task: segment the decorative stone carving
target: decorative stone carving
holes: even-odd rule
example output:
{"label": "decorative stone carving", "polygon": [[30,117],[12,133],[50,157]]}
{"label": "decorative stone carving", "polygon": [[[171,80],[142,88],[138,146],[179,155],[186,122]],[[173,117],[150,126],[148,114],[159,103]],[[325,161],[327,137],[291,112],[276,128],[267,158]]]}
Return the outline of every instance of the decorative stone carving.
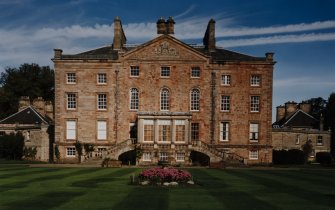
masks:
{"label": "decorative stone carving", "polygon": [[161,43],[158,47],[154,49],[153,53],[155,54],[153,55],[160,56],[175,56],[173,57],[179,56],[179,52],[174,48],[170,47],[170,43],[165,41]]}

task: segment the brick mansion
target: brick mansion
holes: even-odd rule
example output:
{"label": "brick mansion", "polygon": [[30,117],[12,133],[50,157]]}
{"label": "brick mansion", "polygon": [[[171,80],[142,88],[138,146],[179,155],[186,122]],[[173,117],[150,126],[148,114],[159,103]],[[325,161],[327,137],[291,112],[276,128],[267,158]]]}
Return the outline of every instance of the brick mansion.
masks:
{"label": "brick mansion", "polygon": [[91,144],[96,148],[95,157],[108,157],[119,160],[126,154],[134,150],[135,144],[143,152],[138,163],[142,165],[156,164],[160,161],[166,161],[172,164],[190,165],[196,162],[213,164],[231,160],[239,160],[247,164],[272,163],[272,142],[271,138],[273,77],[274,62],[272,53],[266,53],[264,57],[255,57],[235,52],[216,46],[215,29],[215,22],[212,18],[204,29],[203,45],[190,45],[176,38],[174,28],[175,22],[171,17],[166,20],[160,18],[157,22],[157,35],[154,39],[136,46],[126,44],[127,40],[119,17],[114,19],[114,32],[113,43],[104,47],[77,54],[63,54],[61,49],[54,49],[55,85],[55,140],[54,147],[58,148],[62,162],[74,162],[78,161],[75,142]]}

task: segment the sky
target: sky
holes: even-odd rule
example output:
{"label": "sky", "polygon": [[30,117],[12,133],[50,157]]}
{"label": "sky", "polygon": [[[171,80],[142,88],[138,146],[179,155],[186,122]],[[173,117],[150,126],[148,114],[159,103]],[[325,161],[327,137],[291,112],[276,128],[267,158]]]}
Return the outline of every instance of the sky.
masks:
{"label": "sky", "polygon": [[300,102],[311,98],[320,97],[327,99],[331,93],[335,91],[335,0],[273,0],[269,1],[261,0],[170,0],[0,0],[0,73],[9,67],[18,67],[24,63],[36,63],[43,66],[48,65],[52,68],[53,48],[62,49],[64,54],[74,54],[97,48],[111,44],[113,39],[113,21],[116,16],[120,16],[127,39],[127,44],[140,44],[148,41],[156,37],[156,21],[161,17],[166,19],[171,15],[175,21],[175,37],[186,43],[202,45],[202,39],[208,22],[212,17],[216,22],[216,45],[226,49],[254,56],[264,57],[266,52],[274,52],[275,65],[274,74],[273,109],[277,106],[282,105],[288,101]]}

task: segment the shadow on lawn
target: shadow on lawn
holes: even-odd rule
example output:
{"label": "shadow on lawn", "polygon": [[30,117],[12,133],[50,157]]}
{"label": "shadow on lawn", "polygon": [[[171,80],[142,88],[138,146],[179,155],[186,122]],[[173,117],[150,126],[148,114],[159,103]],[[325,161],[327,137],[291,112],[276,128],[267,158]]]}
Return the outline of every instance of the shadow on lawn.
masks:
{"label": "shadow on lawn", "polygon": [[230,184],[226,182],[225,178],[220,179],[210,174],[216,172],[221,172],[223,171],[205,170],[207,171],[202,170],[198,170],[195,174],[200,181],[201,179],[202,187],[208,191],[211,196],[215,198],[219,202],[221,202],[224,208],[231,209],[248,209],[252,208],[269,210],[272,209],[277,209],[276,207],[255,197],[254,195],[234,189],[231,188]]}

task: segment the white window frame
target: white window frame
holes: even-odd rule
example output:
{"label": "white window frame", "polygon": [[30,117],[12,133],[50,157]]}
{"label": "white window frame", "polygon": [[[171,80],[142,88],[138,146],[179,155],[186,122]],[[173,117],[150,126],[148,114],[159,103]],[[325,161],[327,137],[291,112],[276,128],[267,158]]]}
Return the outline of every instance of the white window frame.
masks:
{"label": "white window frame", "polygon": [[200,78],[201,71],[200,67],[191,67],[191,78]]}
{"label": "white window frame", "polygon": [[159,160],[162,161],[168,161],[168,156],[169,158],[168,153],[169,152],[160,152],[159,155]]}
{"label": "white window frame", "polygon": [[230,110],[230,96],[226,95],[221,95],[221,111],[224,112],[229,112]]}
{"label": "white window frame", "polygon": [[66,139],[69,140],[76,140],[77,136],[77,120],[70,119],[66,121]]}
{"label": "white window frame", "polygon": [[220,140],[221,142],[225,142],[229,141],[230,129],[230,123],[228,122],[221,122],[220,125]]}
{"label": "white window frame", "polygon": [[97,140],[107,140],[107,134],[108,136],[107,127],[107,120],[98,120],[97,123]]}
{"label": "white window frame", "polygon": [[252,74],[254,75],[251,75],[250,80],[250,85],[253,87],[257,87],[261,85],[261,75],[256,74]]}
{"label": "white window frame", "polygon": [[227,74],[223,74],[225,75],[221,75],[221,85],[226,86],[230,86],[231,84],[231,75]]}
{"label": "white window frame", "polygon": [[69,84],[76,84],[77,79],[76,78],[76,73],[72,72],[68,72],[67,74],[66,72],[66,83]]}
{"label": "white window frame", "polygon": [[105,93],[98,93],[97,96],[97,109],[100,110],[107,110],[107,94]]}
{"label": "white window frame", "polygon": [[168,66],[161,66],[160,77],[165,78],[169,78],[171,75],[171,68]]}
{"label": "white window frame", "polygon": [[[146,142],[154,142],[155,137],[155,133],[154,120],[143,120],[143,141]],[[149,125],[151,129],[150,129],[152,134],[151,137],[152,139],[151,140],[147,140],[146,137],[146,129],[145,129],[147,124],[148,127]]]}
{"label": "white window frame", "polygon": [[137,88],[131,88],[129,93],[130,101],[129,105],[130,110],[138,110],[139,106],[139,92]]}
{"label": "white window frame", "polygon": [[258,142],[259,140],[259,127],[260,127],[259,123],[255,123],[253,122],[249,124],[249,140],[252,142]]}
{"label": "white window frame", "polygon": [[97,84],[103,84],[103,85],[107,84],[107,74],[105,73],[98,73],[97,76]]}
{"label": "white window frame", "polygon": [[259,158],[259,151],[257,150],[250,150],[249,153],[249,159],[252,160],[258,160]]}
{"label": "white window frame", "polygon": [[323,136],[319,135],[318,137],[317,135],[317,140],[316,145],[319,146],[323,146],[324,142],[323,144]]}
{"label": "white window frame", "polygon": [[176,152],[176,161],[179,162],[184,162],[185,160],[185,152]]}
{"label": "white window frame", "polygon": [[139,66],[130,66],[130,77],[139,77],[139,75],[140,71]]}
{"label": "white window frame", "polygon": [[251,112],[255,113],[260,112],[260,96],[253,95],[251,96],[250,97],[250,112]]}
{"label": "white window frame", "polygon": [[143,156],[142,160],[144,161],[149,162],[151,161],[151,152],[144,152],[142,158]]}
{"label": "white window frame", "polygon": [[66,104],[67,110],[76,110],[77,108],[77,94],[75,93],[66,93],[66,97],[67,105]]}
{"label": "white window frame", "polygon": [[76,148],[74,147],[67,147],[66,150],[66,157],[76,157]]}
{"label": "white window frame", "polygon": [[163,111],[169,111],[170,105],[170,92],[167,88],[163,88],[162,90],[161,88],[160,95],[160,110]]}
{"label": "white window frame", "polygon": [[190,93],[190,111],[199,111],[200,109],[200,93],[199,89],[192,89]]}

